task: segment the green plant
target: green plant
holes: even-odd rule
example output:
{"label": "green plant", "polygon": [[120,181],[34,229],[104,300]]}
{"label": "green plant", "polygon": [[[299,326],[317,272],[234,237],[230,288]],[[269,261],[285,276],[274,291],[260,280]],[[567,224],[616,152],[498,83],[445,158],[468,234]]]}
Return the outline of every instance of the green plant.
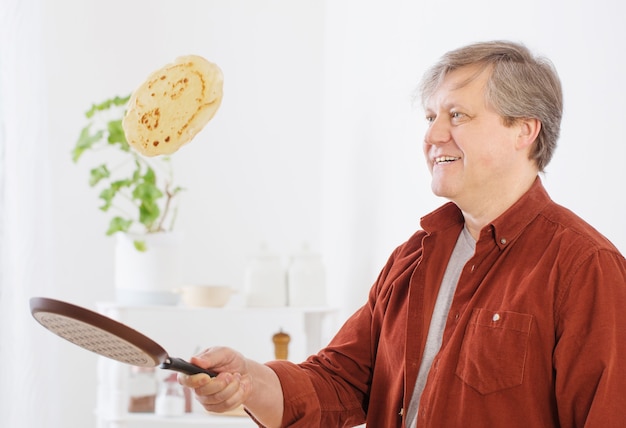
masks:
{"label": "green plant", "polygon": [[[88,121],[81,131],[72,153],[72,159],[76,164],[88,151],[99,156],[99,164],[90,170],[89,186],[100,188],[99,198],[103,202],[99,209],[105,212],[113,210],[117,213],[111,219],[105,235],[112,235],[117,232],[132,232],[134,228],[139,233],[155,233],[173,229],[176,211],[173,203],[175,198],[183,189],[173,185],[173,170],[171,160],[167,155],[148,159],[132,149],[127,142],[122,125],[122,121],[130,96],[116,97],[94,105],[84,114]],[[141,251],[145,251],[145,242],[137,240],[134,246]]]}

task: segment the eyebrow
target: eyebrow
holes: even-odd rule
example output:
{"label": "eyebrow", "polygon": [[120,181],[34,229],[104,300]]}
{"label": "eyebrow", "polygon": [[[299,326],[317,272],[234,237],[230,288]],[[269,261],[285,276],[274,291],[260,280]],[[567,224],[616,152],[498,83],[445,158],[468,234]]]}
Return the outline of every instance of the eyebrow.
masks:
{"label": "eyebrow", "polygon": [[[442,110],[447,111],[453,110],[454,109],[458,109],[466,111],[471,110],[471,108],[467,106],[468,105],[455,100],[450,100],[452,101],[447,101],[443,103],[442,108]],[[425,112],[426,111],[433,111],[436,109],[429,107],[428,102],[424,107]]]}

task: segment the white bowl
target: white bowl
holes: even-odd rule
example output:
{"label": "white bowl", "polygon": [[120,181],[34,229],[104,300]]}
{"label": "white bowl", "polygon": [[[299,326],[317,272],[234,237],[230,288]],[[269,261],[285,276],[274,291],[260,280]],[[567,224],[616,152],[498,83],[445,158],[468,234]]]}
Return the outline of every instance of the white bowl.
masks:
{"label": "white bowl", "polygon": [[213,285],[189,285],[180,288],[182,301],[186,306],[193,307],[223,307],[229,300],[234,291],[231,287],[227,286]]}

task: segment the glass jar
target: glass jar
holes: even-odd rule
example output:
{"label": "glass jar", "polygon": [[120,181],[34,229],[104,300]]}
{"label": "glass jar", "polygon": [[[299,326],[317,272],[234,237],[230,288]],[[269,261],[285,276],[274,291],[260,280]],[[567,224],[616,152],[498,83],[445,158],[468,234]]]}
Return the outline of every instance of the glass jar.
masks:
{"label": "glass jar", "polygon": [[180,416],[185,413],[186,403],[184,388],[178,383],[176,374],[172,374],[163,380],[160,384],[158,393],[155,402],[155,413],[159,416],[171,417],[172,416]]}

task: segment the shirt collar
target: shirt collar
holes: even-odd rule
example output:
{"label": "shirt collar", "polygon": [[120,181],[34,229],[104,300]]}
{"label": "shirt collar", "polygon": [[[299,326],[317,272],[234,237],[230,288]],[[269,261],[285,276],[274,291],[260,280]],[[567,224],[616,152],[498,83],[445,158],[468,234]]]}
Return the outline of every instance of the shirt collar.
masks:
{"label": "shirt collar", "polygon": [[[503,249],[515,240],[529,223],[534,219],[551,200],[538,176],[530,189],[516,202],[502,214],[481,230],[479,241],[486,239],[493,239],[499,248]],[[454,203],[450,202],[421,218],[421,226],[429,234],[455,226],[459,227],[464,224],[464,219],[461,211]]]}

